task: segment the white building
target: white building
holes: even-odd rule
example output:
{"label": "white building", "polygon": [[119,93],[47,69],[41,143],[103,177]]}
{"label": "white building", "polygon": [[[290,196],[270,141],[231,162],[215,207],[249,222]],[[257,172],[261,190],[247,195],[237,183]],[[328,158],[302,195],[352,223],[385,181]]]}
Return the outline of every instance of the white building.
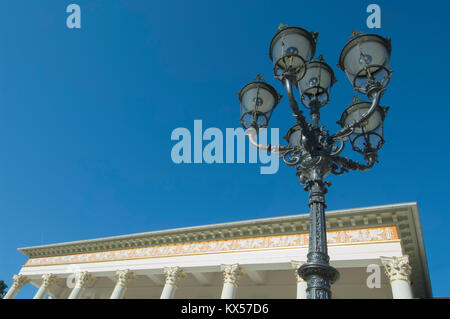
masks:
{"label": "white building", "polygon": [[[309,214],[296,215],[159,231],[23,248],[18,250],[30,258],[14,278],[14,283],[5,298],[13,298],[24,284],[31,284],[37,288],[36,298],[162,298],[305,298],[306,283],[297,276],[295,270],[306,258],[308,247]],[[398,204],[327,212],[327,225],[328,243],[331,265],[339,270],[341,279],[332,286],[333,298],[431,298],[432,294],[420,222],[416,203]]]}

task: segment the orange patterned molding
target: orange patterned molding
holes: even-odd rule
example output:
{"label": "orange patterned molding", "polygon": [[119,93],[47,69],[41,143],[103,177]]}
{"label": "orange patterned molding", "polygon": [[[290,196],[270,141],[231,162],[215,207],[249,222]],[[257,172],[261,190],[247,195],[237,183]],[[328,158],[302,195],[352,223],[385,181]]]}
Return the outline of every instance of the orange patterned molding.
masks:
{"label": "orange patterned molding", "polygon": [[[299,233],[301,234],[277,235],[253,237],[186,243],[162,245],[148,247],[77,254],[60,256],[31,258],[26,262],[25,266],[37,266],[95,262],[114,261],[134,259],[176,256],[239,251],[246,251],[266,249],[287,248],[300,248],[308,246],[309,233]],[[396,226],[385,226],[383,227],[375,227],[360,229],[356,229],[332,231],[327,231],[327,240],[329,245],[338,244],[348,244],[370,242],[381,242],[399,240]]]}

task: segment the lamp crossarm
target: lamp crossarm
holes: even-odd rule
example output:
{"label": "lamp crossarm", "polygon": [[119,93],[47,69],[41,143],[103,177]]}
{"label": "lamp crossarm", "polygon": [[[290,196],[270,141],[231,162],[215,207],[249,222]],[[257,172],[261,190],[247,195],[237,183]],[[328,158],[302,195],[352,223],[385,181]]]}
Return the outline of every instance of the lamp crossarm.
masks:
{"label": "lamp crossarm", "polygon": [[289,101],[289,104],[297,120],[297,122],[303,130],[309,132],[310,130],[310,124],[306,119],[303,114],[303,112],[299,109],[297,101],[296,101],[293,93],[292,84],[293,79],[295,79],[295,76],[285,74],[283,78],[283,82],[286,89]]}
{"label": "lamp crossarm", "polygon": [[[282,159],[286,165],[295,167],[299,164],[303,157],[310,154],[302,147],[287,145],[266,145],[257,143],[257,132],[255,128],[251,127],[245,131],[245,135],[248,136],[250,143],[260,150],[276,154]],[[350,170],[369,171],[378,160],[376,153],[371,153],[366,155],[365,158],[366,163],[362,164],[346,157],[337,156],[343,151],[344,141],[342,144],[338,149],[338,150],[330,154],[322,153],[322,156],[329,158],[331,163],[330,172],[335,175],[339,176]]]}
{"label": "lamp crossarm", "polygon": [[286,151],[289,147],[290,146],[278,145],[274,145],[268,144],[270,145],[259,144],[257,141],[257,137],[258,133],[254,127],[250,127],[245,131],[244,136],[248,136],[250,143],[258,149],[264,151],[270,152],[276,154],[278,154],[282,151]]}
{"label": "lamp crossarm", "polygon": [[353,133],[354,129],[369,118],[375,111],[379,105],[379,102],[383,93],[385,89],[383,88],[382,88],[372,94],[371,95],[372,104],[368,111],[357,121],[354,122],[349,125],[344,127],[340,130],[330,137],[330,141],[334,142],[335,141],[343,140],[349,135]]}
{"label": "lamp crossarm", "polygon": [[257,135],[256,128],[251,127],[245,131],[245,135],[248,136],[250,143],[258,149],[264,151],[266,151],[270,153],[277,154],[279,158],[283,158],[284,163],[290,166],[296,166],[301,160],[302,156],[304,156],[306,152],[303,148],[295,146],[285,145],[270,145],[272,144],[266,145],[257,143],[256,139]]}

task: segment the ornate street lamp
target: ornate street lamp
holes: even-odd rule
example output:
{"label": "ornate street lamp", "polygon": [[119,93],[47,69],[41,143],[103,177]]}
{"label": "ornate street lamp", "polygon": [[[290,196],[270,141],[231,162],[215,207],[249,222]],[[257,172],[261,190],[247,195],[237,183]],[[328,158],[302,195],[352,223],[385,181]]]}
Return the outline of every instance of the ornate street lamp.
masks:
{"label": "ornate street lamp", "polygon": [[330,66],[326,64],[321,54],[318,59],[308,62],[306,66],[306,74],[298,82],[298,87],[301,93],[301,101],[304,106],[308,108],[317,107],[321,107],[327,104],[329,100],[330,91],[333,84],[337,81],[335,78],[334,73]]}
{"label": "ornate street lamp", "polygon": [[240,124],[246,129],[253,127],[258,128],[267,127],[272,113],[282,96],[277,93],[275,89],[264,81],[262,77],[259,74],[253,81],[242,88],[242,90],[237,94],[241,104],[241,115]]}
{"label": "ornate street lamp", "polygon": [[274,71],[275,75],[280,75],[291,72],[301,79],[305,73],[305,67],[307,63],[315,53],[317,33],[312,33],[304,29],[297,27],[290,27],[286,25],[280,25],[278,31],[273,38],[270,45],[269,57],[274,62]]}
{"label": "ornate street lamp", "polygon": [[362,116],[368,112],[371,106],[371,103],[363,101],[354,96],[353,102],[343,113],[340,120],[337,123],[343,127],[349,126],[353,123],[359,122],[360,124],[356,125],[352,133],[348,137],[348,139],[351,143],[353,150],[364,155],[365,157],[370,156],[376,156],[377,151],[384,145],[383,132],[383,122],[389,107],[385,107],[377,106],[373,112],[368,118],[368,119],[362,122],[358,121]]}
{"label": "ornate street lamp", "polygon": [[[300,276],[307,281],[307,298],[312,299],[325,299],[331,297],[331,284],[340,278],[338,271],[330,266],[327,247],[325,211],[325,194],[330,183],[323,180],[331,173],[338,176],[350,170],[369,171],[378,160],[377,153],[384,143],[383,124],[388,108],[380,106],[379,102],[390,79],[391,73],[389,62],[391,50],[390,41],[374,34],[353,33],[340,55],[339,65],[347,75],[355,91],[366,95],[371,101],[364,101],[355,97],[352,103],[344,112],[338,123],[342,128],[332,135],[319,124],[321,108],[329,103],[331,88],[336,81],[333,71],[321,56],[313,60],[317,41],[317,33],[312,33],[301,28],[281,25],[271,42],[269,55],[274,65],[274,75],[285,87],[296,122],[285,137],[289,145],[264,145],[256,143],[259,129],[268,126],[272,113],[281,98],[274,88],[267,83],[259,76],[237,94],[241,103],[241,122],[251,143],[259,149],[278,154],[286,164],[295,168],[297,177],[309,193],[310,220],[309,249],[306,262],[298,270]],[[340,156],[348,140],[353,150],[363,155],[365,164]],[[302,103],[310,112],[311,122],[308,122],[295,99],[293,91],[294,87],[298,88]]]}
{"label": "ornate street lamp", "polygon": [[339,60],[338,66],[345,72],[356,91],[366,94],[371,95],[371,90],[380,90],[377,86],[386,87],[390,80],[391,72],[389,62],[391,51],[391,46],[390,39],[386,39],[374,34],[366,34],[354,31],[350,39],[342,51]]}

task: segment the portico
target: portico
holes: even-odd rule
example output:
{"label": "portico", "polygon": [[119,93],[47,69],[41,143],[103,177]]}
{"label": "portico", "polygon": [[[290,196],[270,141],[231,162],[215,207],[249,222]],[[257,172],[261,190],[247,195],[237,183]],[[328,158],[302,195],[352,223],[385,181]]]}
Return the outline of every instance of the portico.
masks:
{"label": "portico", "polygon": [[[305,261],[308,248],[308,215],[293,215],[289,216],[186,228],[26,248],[19,249],[30,258],[14,279],[14,284],[5,298],[13,298],[22,286],[28,282],[38,288],[35,299],[50,295],[55,298],[102,298],[106,299],[135,298],[294,298],[303,299],[306,295],[306,283],[298,277],[295,270]],[[431,289],[416,202],[327,212],[329,250],[331,265],[339,270],[341,278],[332,288],[333,298],[431,298]],[[366,283],[368,265],[378,265],[381,271],[379,288],[369,288]]]}

